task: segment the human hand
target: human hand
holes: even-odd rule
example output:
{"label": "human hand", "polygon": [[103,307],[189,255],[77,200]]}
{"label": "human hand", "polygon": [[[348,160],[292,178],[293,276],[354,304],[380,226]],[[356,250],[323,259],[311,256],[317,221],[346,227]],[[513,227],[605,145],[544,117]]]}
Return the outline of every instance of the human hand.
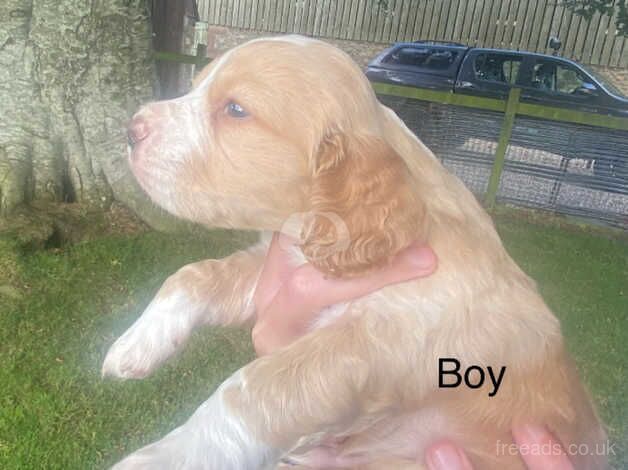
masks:
{"label": "human hand", "polygon": [[[551,449],[551,453],[543,453],[521,452],[521,456],[529,470],[573,470],[573,467],[564,451],[553,435],[544,427],[527,425],[514,428],[512,434],[515,442],[520,448],[524,445],[528,448]],[[448,441],[441,441],[428,448],[425,458],[426,464],[429,470],[473,470],[471,463],[463,450]],[[557,448],[561,451],[554,452]]]}
{"label": "human hand", "polygon": [[391,284],[407,281],[415,278],[428,276],[436,270],[437,258],[432,249],[423,244],[416,243],[401,251],[394,257],[389,265],[359,278],[346,279],[328,278],[309,263],[296,267],[291,266],[289,252],[285,247],[297,242],[282,234],[275,233],[272,240],[254,297],[257,316],[252,335],[253,343],[258,355],[264,355],[290,343],[306,332],[308,325],[324,307],[356,299]]}

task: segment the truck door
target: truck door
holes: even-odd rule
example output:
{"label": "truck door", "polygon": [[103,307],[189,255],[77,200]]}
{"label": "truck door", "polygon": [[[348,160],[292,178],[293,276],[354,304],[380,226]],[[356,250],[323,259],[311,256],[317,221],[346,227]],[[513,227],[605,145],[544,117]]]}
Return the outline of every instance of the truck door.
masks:
{"label": "truck door", "polygon": [[455,91],[461,93],[503,99],[507,97],[511,88],[518,83],[521,67],[523,60],[523,55],[509,51],[499,51],[478,49],[469,52],[462,65],[456,84]]}
{"label": "truck door", "polygon": [[594,80],[589,77],[580,69],[566,61],[547,57],[530,57],[525,78],[522,82],[522,101],[551,106],[566,107],[591,112],[600,112],[600,91]]}

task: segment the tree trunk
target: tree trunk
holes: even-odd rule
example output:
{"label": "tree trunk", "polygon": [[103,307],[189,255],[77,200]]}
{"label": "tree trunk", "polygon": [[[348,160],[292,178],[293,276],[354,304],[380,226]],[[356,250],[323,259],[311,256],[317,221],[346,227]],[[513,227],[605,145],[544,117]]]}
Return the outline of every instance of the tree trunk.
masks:
{"label": "tree trunk", "polygon": [[126,160],[125,125],[140,103],[152,98],[154,71],[151,47],[151,30],[145,0],[1,0],[0,5],[0,217],[8,215],[19,206],[35,201],[78,202],[90,207],[105,208],[114,198],[130,207],[153,226],[164,228],[171,226],[172,220],[155,207],[140,190],[130,173]]}

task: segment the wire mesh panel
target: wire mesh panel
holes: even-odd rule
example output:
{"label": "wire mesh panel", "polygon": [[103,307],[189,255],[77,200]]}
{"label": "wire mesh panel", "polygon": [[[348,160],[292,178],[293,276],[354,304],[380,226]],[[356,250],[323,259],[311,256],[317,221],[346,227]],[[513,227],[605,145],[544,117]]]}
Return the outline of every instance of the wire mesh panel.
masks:
{"label": "wire mesh panel", "polygon": [[486,192],[500,130],[499,124],[502,117],[500,113],[426,102],[406,98],[383,95],[379,95],[380,101],[394,110],[405,123],[434,153],[441,161],[446,168],[460,178],[474,194],[481,196]]}
{"label": "wire mesh panel", "polygon": [[[576,216],[622,228],[628,228],[628,132],[574,124],[517,116],[507,150],[497,196],[497,201],[525,207],[547,210],[566,215]],[[434,103],[387,95],[379,95],[380,101],[394,110],[408,126],[435,154],[447,169],[456,174],[479,198],[485,194],[494,162],[503,117],[502,113]]]}
{"label": "wire mesh panel", "polygon": [[525,206],[547,209],[563,214],[584,217],[620,227],[628,227],[628,132],[560,122],[518,117],[515,122],[498,191],[498,200]]}

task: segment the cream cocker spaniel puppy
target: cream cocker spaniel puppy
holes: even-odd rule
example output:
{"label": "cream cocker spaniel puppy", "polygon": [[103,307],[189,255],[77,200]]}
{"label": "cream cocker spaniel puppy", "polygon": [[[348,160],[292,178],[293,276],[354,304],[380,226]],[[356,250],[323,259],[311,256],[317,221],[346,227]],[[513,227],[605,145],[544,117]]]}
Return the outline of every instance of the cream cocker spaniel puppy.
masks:
{"label": "cream cocker spaniel puppy", "polygon": [[[465,449],[476,469],[524,469],[523,461],[512,447],[511,426],[523,423],[543,424],[567,447],[585,444],[592,453],[572,456],[576,469],[601,470],[608,463],[592,451],[607,438],[566,353],[558,322],[528,278],[505,251],[490,219],[467,188],[448,171],[392,111],[379,103],[367,79],[347,55],[324,42],[293,36],[251,41],[222,55],[203,70],[190,93],[178,99],[150,104],[139,110],[130,126],[130,165],[140,184],[156,203],[175,215],[213,227],[278,231],[300,213],[302,242],[294,262],[310,262],[331,276],[355,276],[387,263],[393,255],[417,239],[427,242],[438,255],[439,267],[433,276],[388,287],[358,300],[326,309],[307,335],[279,351],[251,362],[227,379],[185,424],[118,463],[116,469],[197,469],[230,470],[274,468],[283,460],[295,468],[420,469],[426,445],[445,437]],[[143,314],[110,348],[103,365],[103,374],[123,378],[143,378],[174,353],[198,325],[244,325],[255,317],[252,299],[269,240],[220,260],[208,260],[186,266],[168,279]],[[459,362],[458,376],[451,370]]]}

